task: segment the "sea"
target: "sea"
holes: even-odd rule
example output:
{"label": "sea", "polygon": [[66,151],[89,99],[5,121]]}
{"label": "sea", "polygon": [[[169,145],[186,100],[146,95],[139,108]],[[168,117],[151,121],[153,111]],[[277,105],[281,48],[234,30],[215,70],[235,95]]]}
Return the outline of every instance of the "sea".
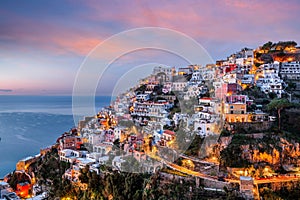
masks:
{"label": "sea", "polygon": [[[63,133],[76,126],[74,123],[72,112],[72,96],[3,96],[1,94],[0,99],[0,178],[15,170],[16,163],[21,159],[39,154],[40,149],[51,145],[55,143],[57,138]],[[100,110],[101,108],[110,104],[112,98],[108,96],[95,96],[95,109]],[[83,119],[84,116],[78,116]]]}

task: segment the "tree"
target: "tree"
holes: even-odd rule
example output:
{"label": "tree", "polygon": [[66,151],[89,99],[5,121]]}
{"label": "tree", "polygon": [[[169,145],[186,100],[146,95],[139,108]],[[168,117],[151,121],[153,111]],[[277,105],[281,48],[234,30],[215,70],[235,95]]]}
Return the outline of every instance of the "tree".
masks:
{"label": "tree", "polygon": [[272,48],[273,44],[270,40],[269,42],[265,43],[262,47],[261,49],[266,50],[270,50]]}
{"label": "tree", "polygon": [[267,109],[270,110],[276,110],[278,115],[278,128],[280,131],[281,125],[280,127],[281,117],[281,111],[285,108],[290,107],[292,104],[286,99],[274,99],[267,105]]}

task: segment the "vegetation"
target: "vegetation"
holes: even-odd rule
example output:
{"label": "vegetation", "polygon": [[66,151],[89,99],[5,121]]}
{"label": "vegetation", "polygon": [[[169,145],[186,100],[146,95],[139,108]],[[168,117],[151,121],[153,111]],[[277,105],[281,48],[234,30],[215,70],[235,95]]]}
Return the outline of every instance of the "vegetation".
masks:
{"label": "vegetation", "polygon": [[15,190],[18,183],[21,183],[26,182],[31,183],[31,180],[29,175],[25,173],[19,172],[15,172],[13,173],[9,176],[9,180],[8,182],[11,187]]}
{"label": "vegetation", "polygon": [[203,142],[204,138],[202,138],[198,135],[196,135],[193,139],[193,140],[188,148],[185,153],[185,154],[189,156],[193,156],[195,157],[199,156],[200,149]]}
{"label": "vegetation", "polygon": [[280,131],[281,128],[281,111],[286,108],[290,107],[292,104],[286,99],[274,99],[268,104],[267,108],[271,111],[271,110],[275,110],[277,111],[278,121],[278,127]]}
{"label": "vegetation", "polygon": [[299,199],[300,193],[300,182],[298,181],[296,182],[288,182],[280,184],[280,187],[276,187],[278,188],[275,190],[270,189],[270,185],[268,184],[263,184],[259,190],[260,194],[260,196],[264,199],[278,199],[290,200]]}

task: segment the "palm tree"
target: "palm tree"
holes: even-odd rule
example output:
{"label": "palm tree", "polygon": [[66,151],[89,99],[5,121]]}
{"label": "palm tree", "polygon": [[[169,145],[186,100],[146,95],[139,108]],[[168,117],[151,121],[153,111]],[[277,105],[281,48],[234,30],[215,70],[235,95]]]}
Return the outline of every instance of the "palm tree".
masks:
{"label": "palm tree", "polygon": [[274,99],[267,105],[267,109],[270,110],[277,110],[278,118],[278,128],[280,131],[281,127],[281,111],[285,108],[290,107],[292,104],[286,99]]}

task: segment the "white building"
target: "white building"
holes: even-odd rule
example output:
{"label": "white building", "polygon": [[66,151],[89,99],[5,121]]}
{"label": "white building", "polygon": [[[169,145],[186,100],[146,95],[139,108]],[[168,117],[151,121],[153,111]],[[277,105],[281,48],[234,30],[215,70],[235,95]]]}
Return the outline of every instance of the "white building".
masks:
{"label": "white building", "polygon": [[119,156],[115,156],[112,162],[112,166],[120,170],[122,166],[122,164],[126,162],[127,161],[121,158],[123,157]]}
{"label": "white building", "polygon": [[245,48],[240,51],[236,53],[231,55],[228,59],[229,63],[233,63],[242,66],[251,66],[253,63],[254,54],[253,53],[253,49],[252,49]]}
{"label": "white building", "polygon": [[146,116],[151,117],[164,118],[167,116],[168,112],[166,112],[166,109],[168,109],[172,107],[173,105],[168,102],[164,101],[161,101],[157,102],[135,102],[133,106],[134,109],[133,110],[131,113],[131,115],[140,116]]}
{"label": "white building", "polygon": [[101,143],[93,146],[93,152],[100,153],[102,157],[104,155],[108,155],[108,153],[112,150],[113,144],[114,143],[105,142],[103,143]]}
{"label": "white building", "polygon": [[199,95],[201,92],[202,88],[200,87],[197,86],[199,85],[191,85],[190,87],[189,85],[187,90],[184,94],[184,100],[190,100],[191,98],[199,96]]}
{"label": "white building", "polygon": [[150,99],[150,95],[148,94],[140,94],[136,96],[136,100],[140,102],[148,101]]}
{"label": "white building", "polygon": [[275,93],[279,99],[284,92],[284,86],[285,84],[281,78],[277,75],[273,73],[270,74],[266,74],[263,78],[259,78],[259,79],[257,82],[257,86],[260,87],[261,91],[262,91],[267,94],[271,92]]}
{"label": "white building", "polygon": [[77,166],[80,166],[78,167],[82,169],[85,168],[87,166],[91,165],[95,163],[95,160],[90,158],[77,158],[76,161]]}
{"label": "white building", "polygon": [[172,85],[172,91],[176,91],[181,92],[179,91],[184,91],[184,90],[186,87],[188,83],[186,82],[188,81],[179,81],[177,82],[173,82]]}
{"label": "white building", "polygon": [[254,199],[254,182],[252,177],[244,176],[240,176],[240,191],[244,198],[245,197],[247,199]]}
{"label": "white building", "polygon": [[194,122],[194,130],[196,133],[196,134],[201,136],[204,137],[208,135],[211,135],[212,133],[212,128],[213,124],[209,120],[205,119],[196,119]]}
{"label": "white building", "polygon": [[281,74],[282,78],[284,78],[292,80],[300,80],[300,62],[298,61],[294,61],[296,62],[285,62],[281,63],[280,74]]}
{"label": "white building", "polygon": [[192,78],[190,80],[191,83],[199,84],[200,83],[204,80],[203,79],[201,72],[198,71],[194,71],[192,75]]}
{"label": "white building", "polygon": [[280,63],[278,61],[274,61],[273,63],[264,64],[262,65],[263,69],[263,73],[266,74],[271,74],[273,73],[278,75],[280,66]]}
{"label": "white building", "polygon": [[102,156],[101,158],[100,156],[98,160],[99,164],[106,164],[108,162],[109,158],[109,156]]}
{"label": "white building", "polygon": [[153,69],[153,73],[151,74],[155,75],[156,81],[163,82],[168,82],[172,81],[172,77],[174,73],[174,68],[162,66],[158,66]]}
{"label": "white building", "polygon": [[90,143],[92,145],[96,145],[101,143],[104,139],[104,134],[101,133],[100,135],[100,133],[96,134],[92,133],[94,134],[88,134],[88,143]]}
{"label": "white building", "polygon": [[5,181],[0,181],[0,198],[6,199],[5,197],[9,195],[9,194],[13,192],[13,190],[8,183],[4,182]]}
{"label": "white building", "polygon": [[61,150],[58,152],[60,160],[61,161],[72,163],[77,159],[75,158],[77,158],[81,157],[81,153],[78,151],[73,150],[69,149],[65,149]]}
{"label": "white building", "polygon": [[226,83],[237,83],[237,75],[236,71],[231,71],[233,72],[228,73],[223,76],[223,81]]}
{"label": "white building", "polygon": [[241,83],[244,84],[254,84],[254,74],[244,74],[241,80]]}

